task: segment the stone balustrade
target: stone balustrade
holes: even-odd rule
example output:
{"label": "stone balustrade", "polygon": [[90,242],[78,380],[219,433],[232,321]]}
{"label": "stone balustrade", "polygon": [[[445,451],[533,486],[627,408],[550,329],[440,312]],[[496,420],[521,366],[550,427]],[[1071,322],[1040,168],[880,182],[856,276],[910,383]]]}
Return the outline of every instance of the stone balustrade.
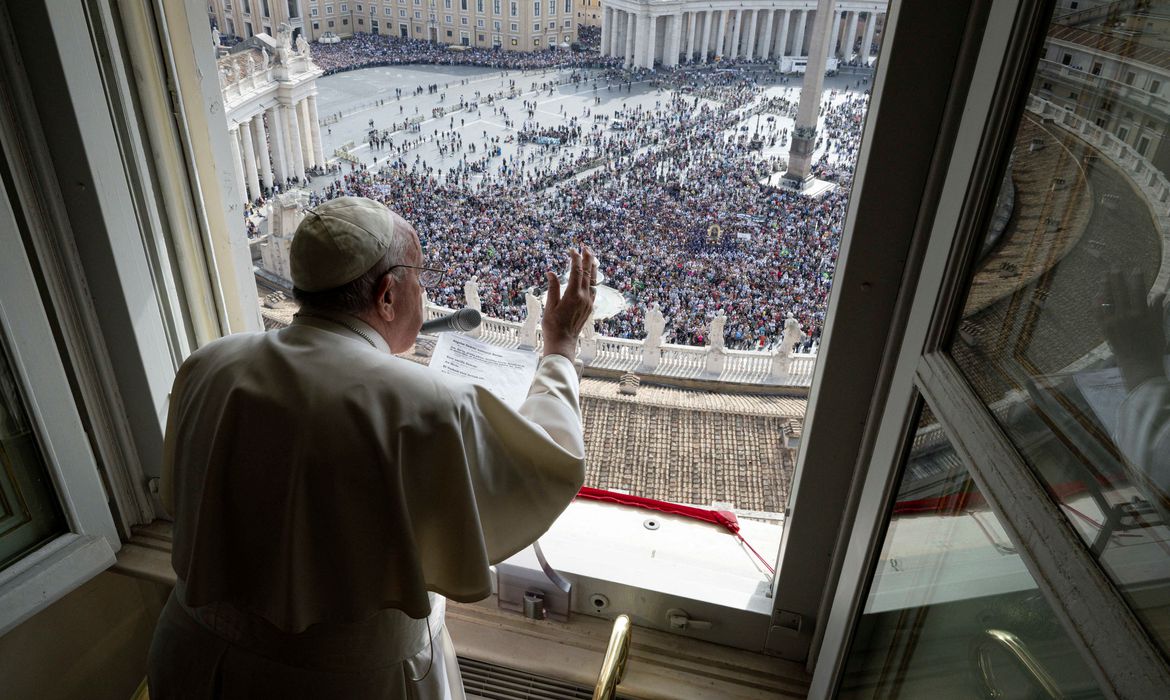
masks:
{"label": "stone balustrade", "polygon": [[[578,357],[586,368],[615,373],[631,372],[643,376],[656,376],[684,379],[807,389],[811,385],[817,354],[776,350],[766,351],[732,350],[710,345],[702,347],[662,343],[655,348],[641,340],[583,334],[578,346]],[[509,348],[531,347],[539,352],[542,344],[538,323],[535,347],[522,341],[524,324],[484,316],[481,325],[472,335],[493,345]],[[451,314],[455,310],[427,302],[423,319],[428,321]],[[791,348],[800,342],[800,336],[788,336],[800,332],[794,321],[786,329],[786,337],[780,348]],[[433,341],[424,339],[417,347],[421,352],[428,353]]]}
{"label": "stone balustrade", "polygon": [[1029,95],[1027,110],[1046,119],[1084,140],[1115,164],[1130,180],[1146,199],[1162,244],[1162,260],[1152,287],[1154,292],[1164,292],[1170,290],[1170,180],[1141,154],[1114,134],[1092,122],[1037,95]]}

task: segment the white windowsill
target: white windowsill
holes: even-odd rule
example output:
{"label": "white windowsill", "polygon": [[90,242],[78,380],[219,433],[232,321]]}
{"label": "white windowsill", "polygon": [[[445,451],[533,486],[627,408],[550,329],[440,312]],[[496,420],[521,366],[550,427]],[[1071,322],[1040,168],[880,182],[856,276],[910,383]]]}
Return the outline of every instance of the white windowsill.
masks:
{"label": "white windowsill", "polygon": [[[709,699],[716,700],[761,700],[767,698],[806,697],[809,677],[802,665],[767,656],[635,626],[628,668],[619,689],[620,695],[641,700]],[[596,681],[611,629],[610,621],[585,615],[574,615],[569,623],[529,620],[518,614],[498,609],[494,596],[475,604],[448,603],[447,623],[459,655],[540,675],[549,676],[591,687]],[[135,537],[121,548],[114,571],[172,585],[176,579],[170,563],[170,522],[158,521],[136,531]],[[555,567],[560,551],[547,536],[546,553]]]}
{"label": "white windowsill", "polygon": [[[604,502],[575,499],[539,541],[550,565],[562,574],[573,574],[764,615],[771,615],[770,574],[736,537],[721,526],[680,516]],[[770,563],[774,563],[782,534],[780,521],[764,522],[739,518],[742,536]],[[540,568],[530,547],[505,562],[533,568]]]}
{"label": "white windowsill", "polygon": [[27,555],[0,573],[0,637],[116,562],[114,551],[105,537],[70,534],[60,536]]}

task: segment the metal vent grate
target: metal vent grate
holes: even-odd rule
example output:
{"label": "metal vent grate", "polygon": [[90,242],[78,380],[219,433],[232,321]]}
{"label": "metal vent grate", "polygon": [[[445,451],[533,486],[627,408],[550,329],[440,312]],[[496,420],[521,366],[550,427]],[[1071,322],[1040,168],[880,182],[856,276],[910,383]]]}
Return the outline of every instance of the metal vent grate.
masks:
{"label": "metal vent grate", "polygon": [[[592,700],[593,689],[560,680],[466,658],[460,656],[458,660],[465,690],[470,697],[479,697],[488,700]],[[616,700],[630,700],[618,695]]]}

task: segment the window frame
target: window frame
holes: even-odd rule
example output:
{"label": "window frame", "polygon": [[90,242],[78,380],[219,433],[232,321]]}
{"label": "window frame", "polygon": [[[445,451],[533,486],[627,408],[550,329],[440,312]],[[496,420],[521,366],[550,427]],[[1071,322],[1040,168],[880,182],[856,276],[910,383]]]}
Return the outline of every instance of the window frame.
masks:
{"label": "window frame", "polygon": [[929,405],[1059,621],[1104,692],[1111,697],[1153,697],[1170,685],[1170,668],[1075,531],[1015,449],[946,351],[966,297],[967,273],[993,210],[1034,71],[1050,20],[1051,3],[1040,0],[989,0],[975,3],[983,20],[969,23],[974,34],[966,56],[973,60],[971,72],[960,80],[962,106],[950,115],[945,128],[965,134],[931,178],[939,195],[928,202],[929,233],[916,286],[911,291],[907,322],[893,361],[891,390],[877,416],[875,444],[858,491],[862,494],[849,538],[822,645],[816,662],[810,696],[827,697],[836,693],[889,517],[889,505],[913,430],[913,408],[920,393]]}
{"label": "window frame", "polygon": [[[850,593],[832,585],[845,554],[851,520],[861,498],[873,495],[861,486],[870,475],[865,467],[877,459],[875,444],[892,435],[886,427],[898,414],[882,407],[907,397],[892,393],[892,386],[906,394],[914,384],[898,385],[899,349],[917,279],[901,278],[905,270],[915,271],[913,259],[924,254],[927,229],[919,217],[919,203],[940,196],[927,177],[939,167],[934,142],[905,144],[907,125],[920,126],[941,118],[946,104],[922,114],[912,100],[921,86],[898,86],[886,79],[897,65],[897,75],[951,76],[953,66],[930,67],[904,57],[911,48],[937,43],[938,8],[921,10],[893,0],[883,34],[889,37],[921,33],[918,43],[905,39],[907,51],[882,56],[874,83],[874,105],[866,125],[854,189],[854,201],[847,216],[841,259],[828,312],[833,324],[827,331],[814,381],[780,559],[773,613],[749,624],[749,645],[795,660],[806,660],[830,618],[826,616],[834,596]],[[186,195],[193,200],[209,197],[217,201],[201,203],[209,211],[218,211],[229,240],[228,212],[239,205],[222,206],[237,200],[223,117],[211,52],[195,50],[192,41],[208,29],[200,0],[155,0],[163,5],[163,26],[153,26],[150,43],[172,47],[162,63],[167,76],[175,81],[189,131],[208,135],[206,145],[179,140],[184,176],[207,187]],[[120,55],[116,32],[102,37],[80,36],[78,45],[88,47],[102,39]],[[817,463],[816,486],[801,487],[808,463]],[[899,162],[898,177],[868,169]],[[144,124],[122,125],[141,137]],[[874,413],[883,418],[884,433],[876,432]],[[157,148],[161,139],[152,134],[142,140]],[[219,279],[217,291],[223,296],[229,280]],[[883,231],[883,236],[854,234],[865,230]],[[207,114],[207,104],[221,107],[217,115]],[[161,350],[169,359],[173,350],[164,341]],[[949,7],[944,16],[955,18],[961,12]],[[146,10],[147,0],[126,4]],[[938,130],[914,128],[913,133],[934,133]],[[947,39],[957,43],[966,37],[960,33]],[[837,397],[834,388],[850,386]],[[173,173],[174,163],[159,169]],[[971,0],[979,6],[994,0]],[[132,147],[114,139],[124,150]],[[706,617],[691,609],[697,620]],[[949,131],[939,139],[956,137]]]}
{"label": "window frame", "polygon": [[[143,38],[157,39],[153,9],[145,1],[122,3],[117,19],[108,3],[28,3],[0,8],[1,72],[0,136],[7,164],[3,202],[5,225],[0,298],[22,300],[0,310],[14,360],[69,531],[0,572],[0,634],[108,567],[133,526],[152,522],[156,512],[147,478],[158,473],[168,393],[179,361],[202,342],[235,329],[260,329],[258,305],[250,319],[245,305],[225,303],[221,294],[238,286],[218,264],[236,259],[228,236],[218,251],[212,231],[230,232],[226,210],[217,207],[227,181],[212,169],[202,171],[214,184],[191,197],[195,167],[215,162],[213,151],[228,148],[223,138],[191,139],[191,129],[201,127],[198,116],[177,129],[175,116],[197,100],[207,114],[214,114],[220,88],[214,77],[184,86],[184,99],[173,102],[164,72],[175,51],[192,48],[192,37],[161,49]],[[182,7],[186,31],[208,32],[207,20],[196,2]],[[34,50],[17,39],[37,35],[36,61],[21,60]],[[203,75],[215,76],[214,59],[208,46]],[[146,55],[131,84],[129,62]],[[161,207],[164,198],[183,206]],[[243,278],[252,286],[250,265]]]}
{"label": "window frame", "polygon": [[[42,234],[41,227],[49,224],[42,211],[30,208],[21,193],[27,183],[16,182],[25,174],[10,169],[3,173],[4,187],[0,189],[0,247],[6,254],[0,257],[0,337],[10,355],[12,371],[22,391],[26,412],[32,425],[68,529],[0,571],[0,636],[113,564],[121,542],[95,458],[53,329],[55,318],[45,303],[25,238]],[[13,160],[14,152],[36,146],[13,141],[16,134],[6,102],[5,112],[0,122],[0,142],[6,157]],[[0,29],[5,45],[0,52],[7,59],[15,44],[6,8],[0,7]],[[13,97],[10,73],[0,80],[0,91]],[[18,201],[10,199],[9,193],[17,193]]]}
{"label": "window frame", "polygon": [[[73,394],[60,356],[56,351],[49,313],[42,303],[33,270],[20,236],[18,219],[6,192],[0,189],[0,244],[7,253],[0,257],[0,336],[11,356],[12,369],[21,387],[28,417],[33,426],[68,529],[0,571],[0,637],[113,564],[121,542]],[[13,304],[3,304],[2,299],[20,300]]]}

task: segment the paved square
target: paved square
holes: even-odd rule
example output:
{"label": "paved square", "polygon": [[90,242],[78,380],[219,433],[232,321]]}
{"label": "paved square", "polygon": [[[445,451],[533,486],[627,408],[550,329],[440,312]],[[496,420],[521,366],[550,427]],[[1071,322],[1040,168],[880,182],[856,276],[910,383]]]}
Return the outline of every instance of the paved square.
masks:
{"label": "paved square", "polygon": [[[574,116],[585,132],[632,110],[649,111],[668,102],[671,91],[658,89],[646,79],[626,87],[607,81],[598,70],[509,71],[479,67],[414,65],[369,68],[330,75],[318,80],[318,102],[326,157],[334,159],[336,150],[350,143],[356,159],[374,169],[399,156],[409,165],[427,165],[442,174],[465,159],[473,160],[484,155],[486,144],[497,137],[502,154],[492,164],[518,156],[534,167],[548,167],[585,149],[580,144],[551,149],[519,144],[515,134],[525,127],[545,128],[566,126]],[[792,114],[767,112],[744,119],[728,135],[754,133],[758,127],[765,139],[764,156],[786,158],[788,147],[781,133],[792,128]],[[827,77],[825,101],[837,105],[867,88],[856,76]],[[800,79],[795,76],[786,83],[765,87],[757,100],[786,99],[794,106],[799,97]],[[476,143],[476,151],[440,154],[440,145],[457,135],[465,145]],[[388,142],[380,147],[369,147],[370,120],[374,129],[392,131]],[[477,109],[462,109],[442,117],[433,117],[433,110],[476,101]],[[422,118],[417,131],[401,130],[404,121]],[[314,178],[313,189],[318,190],[333,178]],[[489,95],[511,95],[514,89],[516,96],[496,99],[493,106],[486,103]],[[576,84],[568,82],[574,74],[583,78]],[[394,150],[404,144],[410,147],[405,153]],[[535,102],[531,115],[524,105]]]}

